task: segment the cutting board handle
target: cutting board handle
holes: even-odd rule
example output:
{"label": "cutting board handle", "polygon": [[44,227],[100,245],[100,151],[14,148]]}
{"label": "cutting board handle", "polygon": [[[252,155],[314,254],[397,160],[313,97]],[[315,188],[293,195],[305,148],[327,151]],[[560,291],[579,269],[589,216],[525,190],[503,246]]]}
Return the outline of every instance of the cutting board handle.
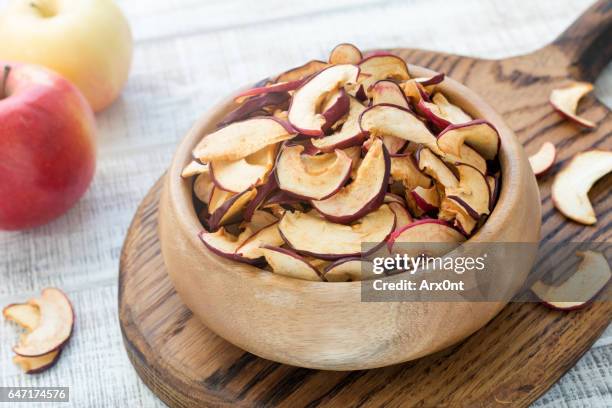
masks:
{"label": "cutting board handle", "polygon": [[578,78],[593,82],[612,58],[612,0],[598,0],[588,9],[565,31],[550,45],[558,48],[568,57],[571,71]]}

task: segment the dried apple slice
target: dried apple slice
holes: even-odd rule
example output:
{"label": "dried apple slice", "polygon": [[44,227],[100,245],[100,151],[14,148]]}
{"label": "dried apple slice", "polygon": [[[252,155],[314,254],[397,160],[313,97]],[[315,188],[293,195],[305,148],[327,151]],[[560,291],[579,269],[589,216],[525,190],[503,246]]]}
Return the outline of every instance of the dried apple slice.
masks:
{"label": "dried apple slice", "polygon": [[255,213],[270,196],[278,189],[278,185],[275,177],[269,177],[267,181],[262,185],[256,188],[257,192],[253,199],[249,202],[245,208],[243,215],[244,221],[249,222]]}
{"label": "dried apple slice", "polygon": [[444,118],[452,124],[460,124],[469,122],[473,120],[473,118],[462,110],[461,108],[449,102],[443,94],[437,91],[432,97],[432,101],[438,108],[443,118]]}
{"label": "dried apple slice", "polygon": [[383,205],[379,209],[368,214],[353,225],[346,225],[329,222],[312,212],[307,213],[297,212],[286,212],[280,222],[279,229],[286,243],[293,249],[302,254],[309,255],[322,259],[331,260],[352,256],[361,256],[363,252],[369,252],[374,250],[380,245],[374,245],[374,248],[362,249],[362,243],[378,244],[382,245],[395,226],[395,214],[387,205]]}
{"label": "dried apple slice", "polygon": [[329,65],[323,61],[316,60],[312,60],[302,65],[284,72],[276,78],[276,82],[288,82],[300,80],[311,76],[315,74],[328,67]]}
{"label": "dried apple slice", "polygon": [[440,210],[438,216],[439,219],[450,222],[453,222],[455,227],[461,231],[464,235],[469,236],[476,227],[478,221],[471,217],[463,207],[453,200],[444,197],[440,204]]}
{"label": "dried apple slice", "polygon": [[415,81],[425,87],[430,87],[439,84],[443,82],[445,78],[445,74],[443,73],[439,73],[429,77],[422,77],[414,78],[414,82]]}
{"label": "dried apple slice", "polygon": [[380,80],[389,79],[404,81],[410,79],[410,76],[407,65],[403,59],[395,55],[387,53],[379,53],[365,58],[359,63],[360,73],[359,81],[367,93],[369,93],[371,85]]}
{"label": "dried apple slice", "polygon": [[363,276],[362,268],[371,268],[371,262],[364,260],[359,257],[349,257],[347,258],[343,258],[336,261],[327,266],[324,270],[324,278],[329,282],[340,282],[361,281]]}
{"label": "dried apple slice", "polygon": [[436,104],[420,99],[416,106],[417,111],[433,125],[433,127],[439,131],[441,131],[450,126],[451,122],[445,118],[440,109]]}
{"label": "dried apple slice", "polygon": [[350,223],[362,217],[367,213],[377,209],[383,202],[388,182],[390,170],[390,158],[381,140],[376,140],[368,151],[357,171],[356,179],[347,186],[342,188],[330,197],[323,200],[312,200],[313,207],[331,221],[341,223]]}
{"label": "dried apple slice", "polygon": [[396,217],[396,225],[395,230],[397,230],[404,227],[404,226],[413,222],[413,220],[410,214],[406,208],[401,204],[397,202],[392,202],[388,204],[390,209],[393,211]]}
{"label": "dried apple slice", "polygon": [[[234,122],[241,121],[256,116],[260,116],[256,114],[268,108],[276,108],[286,106],[290,96],[286,90],[282,92],[272,92],[259,95],[252,97],[245,101],[238,107],[227,114],[218,124],[219,127],[225,126]],[[270,87],[266,87],[266,91],[269,92]]]}
{"label": "dried apple slice", "polygon": [[333,153],[329,153],[317,156],[302,155],[304,148],[300,145],[284,147],[279,156],[275,173],[279,188],[301,198],[319,200],[329,197],[342,188],[350,176],[352,161],[342,150],[337,150]]}
{"label": "dried apple slice", "polygon": [[61,354],[62,349],[60,348],[44,355],[36,357],[26,357],[17,355],[13,357],[13,362],[17,365],[27,374],[36,374],[44,371],[52,367],[58,361]]}
{"label": "dried apple slice", "polygon": [[240,104],[245,102],[249,98],[256,96],[264,95],[274,93],[285,93],[288,91],[292,91],[298,88],[303,84],[304,80],[292,80],[294,81],[280,82],[259,87],[254,87],[242,92],[234,97],[234,101]]}
{"label": "dried apple slice", "polygon": [[232,192],[239,193],[264,183],[274,166],[278,149],[278,145],[270,145],[242,159],[234,161],[223,161],[225,160],[214,161],[210,163],[210,171],[214,184],[223,190]]}
{"label": "dried apple slice", "polygon": [[22,304],[13,304],[6,306],[3,310],[3,315],[5,319],[16,323],[30,332],[39,326],[40,318],[40,310],[35,306],[28,303],[24,303]]}
{"label": "dried apple slice", "polygon": [[[465,236],[444,221],[435,219],[427,219],[414,222],[395,232],[390,236],[388,244],[390,252],[395,253],[399,252],[417,256],[424,254],[435,257],[442,256],[451,251],[466,240]],[[401,243],[409,245],[402,246]],[[432,246],[430,243],[437,244]]]}
{"label": "dried apple slice", "polygon": [[[406,196],[407,202],[412,210],[418,208],[421,212],[430,213],[437,211],[440,205],[440,198],[437,187],[435,185],[432,187],[427,189],[419,186],[409,192]],[[418,215],[419,211],[414,211]]]}
{"label": "dried apple slice", "polygon": [[430,131],[424,123],[409,110],[393,105],[385,104],[381,104],[370,107],[361,114],[360,123],[361,129],[366,132],[375,137],[381,137],[385,135],[392,136],[405,140],[425,145],[435,151],[438,151],[436,138]]}
{"label": "dried apple slice", "polygon": [[19,342],[12,350],[17,354],[24,357],[39,357],[61,348],[69,339],[72,333],[74,322],[74,314],[72,306],[66,295],[58,289],[54,288],[46,288],[42,290],[40,297],[29,300],[28,304],[32,305],[38,308],[40,312],[40,320],[38,325],[31,331],[22,336]]}
{"label": "dried apple slice", "polygon": [[460,146],[460,156],[456,156],[452,154],[442,152],[443,154],[439,157],[447,163],[454,165],[458,163],[467,164],[472,166],[484,174],[487,172],[487,163],[485,159],[473,149],[468,146],[464,144]]}
{"label": "dried apple slice", "polygon": [[575,82],[564,88],[552,90],[549,100],[555,110],[568,119],[581,126],[588,128],[593,128],[597,125],[593,122],[577,115],[577,107],[581,98],[593,90],[593,85],[586,82]]}
{"label": "dried apple slice", "polygon": [[250,155],[270,145],[291,139],[295,136],[295,131],[286,124],[279,120],[273,117],[259,117],[233,123],[214,132],[204,137],[202,141],[196,146],[193,152],[194,157],[198,158],[203,162],[209,162],[215,160],[227,160],[232,161],[241,159]]}
{"label": "dried apple slice", "polygon": [[292,278],[311,281],[322,281],[321,277],[317,269],[312,265],[303,257],[293,251],[283,248],[271,246],[265,246],[260,249],[266,260],[272,269],[274,273]]}
{"label": "dried apple slice", "polygon": [[493,160],[497,155],[500,145],[500,139],[497,130],[488,121],[478,119],[470,122],[459,124],[453,124],[449,126],[440,133],[437,140],[439,148],[444,152],[459,156],[461,155],[461,147],[465,142],[474,149],[487,160]]}
{"label": "dried apple slice", "polygon": [[531,288],[541,301],[550,307],[561,310],[574,310],[582,307],[589,303],[608,283],[612,277],[610,267],[606,258],[602,253],[593,251],[577,252],[577,255],[583,258],[576,271],[566,280],[558,286],[552,286],[538,280]]}
{"label": "dried apple slice", "polygon": [[[209,221],[210,230],[216,230],[221,226],[235,221],[239,216],[249,202],[254,198],[257,193],[256,189],[251,189],[238,194],[232,195],[214,210],[209,210],[211,214]],[[210,206],[212,207],[213,201],[218,190],[222,192],[217,195],[225,195],[222,190],[215,188],[212,193]]]}
{"label": "dried apple slice", "polygon": [[537,153],[529,157],[529,162],[531,167],[533,171],[536,176],[541,175],[548,171],[553,165],[555,161],[556,157],[556,150],[555,145],[549,142],[544,142],[540,148]]}
{"label": "dried apple slice", "polygon": [[402,89],[404,94],[412,104],[414,107],[422,100],[430,102],[429,96],[423,85],[414,79],[410,79],[400,84],[401,89]]}
{"label": "dried apple slice", "polygon": [[354,45],[349,43],[343,43],[336,46],[331,52],[328,60],[330,64],[358,64],[363,58],[361,51]]}
{"label": "dried apple slice", "polygon": [[459,173],[459,184],[455,187],[446,187],[445,190],[447,198],[453,200],[463,207],[471,217],[477,220],[483,215],[490,214],[490,207],[491,193],[485,176],[472,166],[464,164],[457,164],[456,167]]}
{"label": "dried apple slice", "polygon": [[359,69],[356,65],[343,64],[341,65],[333,65],[321,71],[311,78],[294,92],[288,115],[288,119],[292,126],[304,135],[315,136],[324,136],[323,128],[326,123],[326,118],[317,111],[327,94],[341,87],[348,82],[356,82],[359,74]]}
{"label": "dried apple slice", "polygon": [[327,101],[323,104],[322,113],[324,119],[324,123],[322,126],[323,133],[328,133],[333,127],[339,125],[338,121],[348,113],[350,106],[350,97],[343,88],[340,88],[331,95]]}
{"label": "dried apple slice", "polygon": [[499,174],[492,176],[487,174],[486,178],[489,188],[491,194],[490,209],[492,211],[499,196],[501,184],[500,182],[500,178]]}
{"label": "dried apple slice", "polygon": [[214,232],[210,232],[204,231],[200,232],[199,237],[202,242],[209,250],[217,255],[234,261],[257,264],[259,260],[255,259],[252,260],[244,258],[236,254],[236,250],[249,238],[256,232],[247,227],[239,236],[235,236],[227,232],[226,228],[221,228]]}
{"label": "dried apple slice", "polygon": [[459,181],[455,175],[447,165],[430,150],[427,148],[423,148],[416,152],[417,154],[419,169],[436,180],[446,188],[451,187],[458,187]]}
{"label": "dried apple slice", "polygon": [[380,80],[373,84],[371,89],[372,105],[385,104],[389,104],[399,106],[406,109],[410,108],[408,101],[399,85],[395,82],[388,80]]}
{"label": "dried apple slice", "polygon": [[278,227],[278,221],[261,229],[245,240],[236,250],[236,254],[242,258],[243,258],[255,261],[259,260],[264,256],[261,247],[266,246],[279,246],[284,244],[284,240],[280,234]]}
{"label": "dried apple slice", "polygon": [[607,174],[612,171],[612,152],[597,150],[592,150],[585,152],[579,153],[573,157],[569,164],[558,173],[553,181],[551,193],[553,203],[558,210],[567,217],[577,222],[587,225],[596,224],[596,216],[587,194],[595,182]]}
{"label": "dried apple slice", "polygon": [[210,204],[213,192],[215,185],[212,178],[209,167],[207,165],[207,170],[196,177],[193,187],[195,196],[202,202],[208,205],[210,211]]}
{"label": "dried apple slice", "polygon": [[186,166],[184,168],[181,173],[181,178],[189,178],[203,173],[208,171],[208,165],[200,163],[197,161],[193,160]]}
{"label": "dried apple slice", "polygon": [[432,179],[420,171],[417,164],[411,155],[406,154],[406,155],[391,156],[391,166],[390,173],[393,180],[401,181],[407,190],[412,190],[417,187],[427,188],[431,188],[433,184]]}
{"label": "dried apple slice", "polygon": [[330,135],[320,138],[315,138],[311,139],[311,142],[314,147],[324,152],[330,152],[336,149],[342,149],[361,144],[367,135],[367,133],[362,131],[359,125],[359,119],[361,114],[366,108],[358,101],[354,98],[350,96],[349,105],[349,111],[346,119],[341,128]]}

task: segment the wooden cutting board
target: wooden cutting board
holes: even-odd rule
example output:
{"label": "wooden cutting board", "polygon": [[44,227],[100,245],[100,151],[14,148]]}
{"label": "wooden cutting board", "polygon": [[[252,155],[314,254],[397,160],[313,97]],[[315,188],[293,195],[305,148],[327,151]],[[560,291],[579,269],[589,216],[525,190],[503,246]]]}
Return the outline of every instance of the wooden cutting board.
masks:
{"label": "wooden cutting board", "polygon": [[[460,344],[439,353],[408,363],[379,369],[348,372],[320,371],[287,366],[256,357],[222,340],[201,324],[181,302],[168,279],[161,255],[157,232],[157,209],[160,187],[160,181],[151,190],[138,209],[125,241],[120,262],[119,291],[120,322],[128,354],[142,380],[167,404],[174,407],[231,406],[342,407],[357,406],[439,406],[458,407],[527,406],[541,395],[570,368],[600,335],[612,319],[612,302],[595,303],[583,310],[568,313],[550,310],[538,304],[510,304],[489,324]],[[419,50],[393,49],[409,62],[443,72],[475,90],[503,115],[531,154],[545,141],[553,142],[559,151],[556,168],[540,181],[543,207],[543,241],[610,241],[612,214],[612,176],[600,181],[590,193],[598,217],[597,226],[585,227],[567,220],[553,208],[549,194],[553,175],[575,153],[593,148],[610,150],[612,125],[608,109],[590,95],[580,105],[581,115],[597,123],[596,129],[588,131],[578,128],[554,112],[548,102],[550,91],[574,79],[593,81],[612,56],[612,1],[599,1],[552,44],[532,54],[501,60],[484,60]]]}

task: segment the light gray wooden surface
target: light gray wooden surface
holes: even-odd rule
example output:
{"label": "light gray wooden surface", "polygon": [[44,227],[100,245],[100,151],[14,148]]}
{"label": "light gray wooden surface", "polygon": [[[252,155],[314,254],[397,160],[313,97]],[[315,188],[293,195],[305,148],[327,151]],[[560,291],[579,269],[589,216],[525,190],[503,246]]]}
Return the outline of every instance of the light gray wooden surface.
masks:
{"label": "light gray wooden surface", "polygon": [[[83,407],[155,407],[163,404],[142,384],[132,368],[123,349],[117,317],[117,266],[122,240],[139,201],[167,166],[177,142],[200,114],[233,89],[313,58],[324,58],[335,43],[350,41],[365,49],[377,47],[415,47],[490,58],[526,53],[548,43],[590,5],[591,0],[466,0],[462,1],[422,0],[385,1],[369,0],[318,0],[298,1],[276,0],[124,0],[119,2],[131,22],[136,44],[132,74],[122,97],[109,109],[98,115],[98,170],[93,185],[82,201],[63,218],[36,230],[19,233],[0,232],[0,305],[29,298],[47,285],[65,289],[76,306],[77,322],[74,336],[57,366],[38,376],[24,376],[12,363],[11,347],[17,339],[17,331],[12,325],[0,323],[0,386],[71,386],[71,405]],[[612,328],[607,332],[567,375],[533,406],[537,407],[612,407]],[[597,84],[597,95],[610,106],[612,99],[612,69],[608,68]]]}

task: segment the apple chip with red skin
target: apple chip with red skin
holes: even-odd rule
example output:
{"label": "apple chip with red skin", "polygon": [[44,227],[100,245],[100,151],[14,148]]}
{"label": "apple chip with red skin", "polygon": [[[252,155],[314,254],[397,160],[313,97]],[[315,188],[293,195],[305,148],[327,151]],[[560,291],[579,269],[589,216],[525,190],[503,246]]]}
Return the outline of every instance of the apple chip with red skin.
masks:
{"label": "apple chip with red skin", "polygon": [[439,149],[444,152],[459,156],[461,155],[461,147],[465,142],[474,149],[487,160],[493,160],[497,155],[500,145],[500,140],[499,135],[494,126],[485,120],[478,119],[470,122],[454,125],[450,125],[439,134],[437,142]]}
{"label": "apple chip with red skin", "polygon": [[214,184],[224,190],[229,192],[240,193],[251,188],[262,184],[266,181],[274,166],[278,149],[278,144],[272,144],[244,158],[234,161],[224,160],[212,161],[210,164],[210,171]]}
{"label": "apple chip with red skin", "polygon": [[302,134],[310,136],[320,137],[324,135],[324,127],[327,122],[326,118],[318,111],[322,102],[328,93],[335,91],[347,83],[352,82],[356,82],[359,74],[359,67],[349,64],[343,64],[341,65],[333,65],[321,71],[312,77],[294,92],[288,114],[288,119],[292,126]]}
{"label": "apple chip with red skin", "polygon": [[[250,201],[255,197],[257,193],[256,189],[247,190],[239,194],[228,193],[215,187],[211,196],[209,207],[210,215],[209,224],[211,230],[216,230],[221,226],[231,223],[237,219]],[[215,209],[211,210],[213,203],[216,203],[216,196],[220,196],[227,197],[227,193],[231,195],[225,200]]]}
{"label": "apple chip with red skin", "polygon": [[74,323],[74,314],[72,306],[66,295],[58,289],[54,288],[47,288],[42,290],[40,297],[28,300],[28,304],[37,308],[40,314],[40,318],[37,326],[20,338],[19,343],[12,349],[16,354],[23,357],[39,357],[60,349],[71,337]]}
{"label": "apple chip with red skin", "polygon": [[354,98],[350,96],[349,103],[349,110],[346,119],[341,128],[329,135],[319,138],[312,138],[311,142],[313,146],[324,152],[330,152],[336,149],[342,149],[356,145],[360,145],[367,136],[367,132],[362,131],[359,125],[359,120],[362,113],[366,108],[358,101]]}
{"label": "apple chip with red skin", "polygon": [[360,123],[361,129],[367,132],[372,136],[376,136],[381,137],[386,135],[396,137],[408,141],[422,144],[437,152],[438,148],[436,138],[422,121],[410,111],[395,105],[385,104],[378,104],[367,109],[361,114]]}
{"label": "apple chip with red skin", "polygon": [[529,157],[529,162],[532,169],[536,177],[545,173],[551,168],[555,161],[556,157],[556,150],[555,145],[549,142],[545,142],[535,154]]}
{"label": "apple chip with red skin", "polygon": [[265,246],[279,246],[285,243],[280,233],[278,227],[278,221],[272,224],[261,229],[245,240],[236,250],[236,254],[242,258],[253,260],[259,260],[264,256],[261,248]]}
{"label": "apple chip with red skin", "polygon": [[549,100],[554,109],[566,118],[579,125],[588,128],[595,128],[596,124],[593,122],[577,115],[577,107],[581,98],[593,90],[593,85],[585,82],[575,82],[564,88],[552,90]]}
{"label": "apple chip with red skin", "polygon": [[396,82],[388,80],[380,80],[372,85],[371,93],[372,101],[372,105],[389,104],[399,106],[406,109],[410,109],[410,106],[401,88]]}
{"label": "apple chip with red skin", "polygon": [[357,257],[350,257],[337,260],[327,266],[324,270],[324,278],[329,282],[341,282],[362,281],[364,269],[368,272],[372,269],[372,264],[370,261]]}
{"label": "apple chip with red skin", "polygon": [[279,188],[300,198],[320,200],[331,196],[341,189],[349,178],[352,166],[352,161],[345,152],[341,150],[316,156],[303,155],[304,146],[298,145],[284,147],[279,156],[276,169],[276,175]]}
{"label": "apple chip with red skin", "polygon": [[401,81],[410,79],[408,68],[404,60],[398,56],[388,53],[379,53],[365,58],[359,63],[360,73],[359,81],[368,94],[372,85],[379,80],[390,79]]}
{"label": "apple chip with red skin", "polygon": [[587,225],[595,224],[597,219],[594,210],[588,197],[589,191],[596,181],[612,171],[612,151],[592,150],[586,152],[578,153],[556,176],[553,182],[551,190],[552,201],[555,207],[565,216],[577,222]]}
{"label": "apple chip with red skin", "polygon": [[293,251],[284,248],[272,246],[265,246],[260,249],[274,273],[296,279],[312,281],[321,281],[322,279],[317,269],[307,261],[307,259],[298,254]]}
{"label": "apple chip with red skin", "polygon": [[380,206],[383,202],[388,182],[390,169],[390,158],[381,140],[376,140],[364,158],[358,169],[355,180],[350,184],[344,187],[327,199],[312,201],[313,207],[331,221],[347,224],[361,218],[367,213],[373,211]]}
{"label": "apple chip with red skin", "polygon": [[417,187],[430,188],[434,185],[432,179],[423,173],[422,173],[414,159],[411,155],[406,154],[404,155],[391,156],[391,166],[390,173],[393,180],[401,181],[407,190],[412,190]]}
{"label": "apple chip with red skin", "polygon": [[462,110],[461,108],[449,102],[443,94],[437,91],[432,97],[432,102],[437,106],[439,111],[443,118],[452,124],[460,124],[469,122],[473,120],[473,118]]}
{"label": "apple chip with red skin", "polygon": [[480,219],[481,215],[486,215],[490,213],[490,207],[491,193],[489,189],[489,185],[484,175],[473,167],[465,164],[458,164],[456,167],[459,173],[459,184],[455,187],[447,187],[445,190],[447,198],[456,202],[465,209],[470,216],[476,220]]}
{"label": "apple chip with red skin", "polygon": [[447,198],[445,198],[440,202],[439,219],[444,220],[449,222],[453,222],[454,226],[461,231],[464,235],[469,236],[476,227],[478,221],[471,217],[465,209],[455,201]]}
{"label": "apple chip with red skin", "polygon": [[422,148],[417,153],[419,168],[423,172],[436,180],[443,186],[446,188],[451,187],[458,187],[459,181],[455,175],[447,165],[430,150],[426,148]]}
{"label": "apple chip with red skin", "polygon": [[232,161],[241,159],[250,155],[270,145],[291,139],[295,136],[295,131],[286,124],[275,118],[271,117],[259,117],[233,123],[222,128],[204,137],[202,141],[196,146],[193,152],[194,156],[204,162],[208,162],[216,160],[223,160]]}
{"label": "apple chip with red skin", "polygon": [[392,202],[388,204],[390,209],[393,211],[396,217],[396,224],[395,231],[396,231],[413,222],[413,218],[405,207],[401,204],[397,202]]}
{"label": "apple chip with red skin", "polygon": [[604,289],[612,277],[612,273],[608,262],[606,258],[602,253],[593,251],[577,252],[577,255],[583,258],[576,271],[567,279],[559,285],[552,286],[542,281],[535,282],[531,289],[544,304],[555,309],[562,310],[574,310],[584,307]]}
{"label": "apple chip with red skin", "polygon": [[406,194],[406,199],[409,206],[414,212],[418,217],[424,213],[433,213],[437,211],[440,205],[440,196],[437,187],[434,185],[433,187],[426,189],[419,186]]}
{"label": "apple chip with red skin", "polygon": [[322,61],[316,60],[312,60],[302,65],[294,68],[293,68],[280,74],[276,79],[276,83],[285,82],[289,82],[302,80],[311,76],[315,74],[328,67],[330,65]]}
{"label": "apple chip with red skin", "polygon": [[16,323],[29,331],[31,331],[38,327],[40,322],[40,310],[34,305],[27,303],[21,304],[10,304],[3,309],[3,315],[5,319]]}
{"label": "apple chip with red skin", "polygon": [[361,256],[365,250],[362,246],[363,243],[379,244],[365,252],[374,251],[377,246],[384,244],[387,237],[393,230],[395,226],[395,214],[386,204],[373,211],[352,225],[333,223],[319,216],[313,211],[308,213],[296,212],[286,212],[279,224],[279,229],[286,243],[293,249],[299,253],[313,256],[320,259],[331,260],[353,256]]}
{"label": "apple chip with red skin", "polygon": [[[465,236],[444,221],[435,219],[426,219],[424,220],[416,221],[393,233],[389,239],[388,245],[390,252],[395,253],[409,254],[414,257],[424,254],[434,257],[443,256],[454,249],[466,240]],[[432,243],[435,245],[427,245]]]}
{"label": "apple chip with red skin", "polygon": [[464,144],[460,148],[460,155],[458,156],[449,153],[441,152],[440,158],[445,162],[449,164],[454,165],[458,163],[471,165],[484,174],[488,173],[487,172],[487,162],[480,154],[470,147]]}
{"label": "apple chip with red skin", "polygon": [[355,45],[347,43],[343,43],[336,46],[331,52],[328,60],[330,64],[359,64],[363,57],[361,52]]}

